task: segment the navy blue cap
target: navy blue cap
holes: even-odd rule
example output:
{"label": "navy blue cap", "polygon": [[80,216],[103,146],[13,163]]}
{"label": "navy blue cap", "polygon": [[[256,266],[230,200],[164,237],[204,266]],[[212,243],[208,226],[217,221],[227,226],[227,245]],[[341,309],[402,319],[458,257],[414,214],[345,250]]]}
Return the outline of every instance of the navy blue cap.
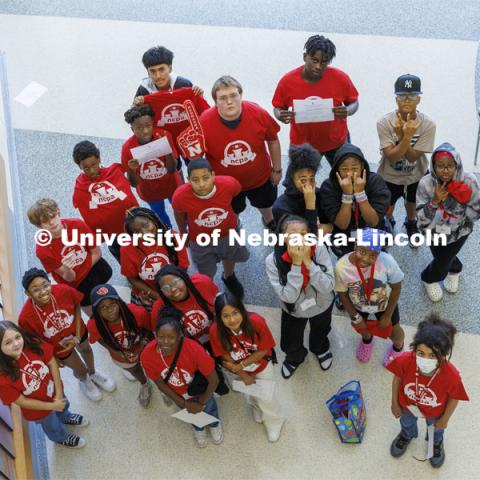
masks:
{"label": "navy blue cap", "polygon": [[90,298],[92,307],[96,307],[101,301],[108,298],[117,300],[121,299],[119,295],[113,286],[109,284],[100,284],[93,288],[90,294]]}
{"label": "navy blue cap", "polygon": [[420,78],[414,75],[406,74],[399,77],[396,81],[394,87],[396,96],[397,95],[407,94],[418,95],[422,94],[421,87],[421,82]]}

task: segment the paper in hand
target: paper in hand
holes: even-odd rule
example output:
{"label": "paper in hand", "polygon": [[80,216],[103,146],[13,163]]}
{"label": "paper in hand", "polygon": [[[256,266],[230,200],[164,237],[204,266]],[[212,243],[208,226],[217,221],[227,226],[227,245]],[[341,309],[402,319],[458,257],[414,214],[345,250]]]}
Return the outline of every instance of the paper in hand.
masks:
{"label": "paper in hand", "polygon": [[214,423],[218,421],[218,419],[204,412],[202,412],[195,414],[190,413],[185,409],[183,409],[171,415],[174,418],[178,419],[187,423],[193,424],[199,428],[202,428],[210,424]]}
{"label": "paper in hand", "polygon": [[314,98],[316,99],[293,100],[293,109],[295,113],[295,123],[299,124],[304,123],[324,122],[333,121],[335,117],[333,111],[333,98],[321,99],[323,98]]}
{"label": "paper in hand", "polygon": [[134,159],[138,160],[141,164],[153,159],[162,157],[171,153],[172,151],[170,144],[166,136],[153,141],[143,145],[130,149],[131,154]]}

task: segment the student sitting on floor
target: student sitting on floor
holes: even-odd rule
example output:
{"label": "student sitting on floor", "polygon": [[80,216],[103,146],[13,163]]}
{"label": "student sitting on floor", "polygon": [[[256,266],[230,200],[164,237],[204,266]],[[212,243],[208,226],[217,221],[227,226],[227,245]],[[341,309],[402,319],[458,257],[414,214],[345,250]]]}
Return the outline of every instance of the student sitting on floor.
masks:
{"label": "student sitting on floor", "polygon": [[304,333],[307,322],[310,322],[309,350],[316,355],[322,370],[328,370],[333,362],[328,336],[331,329],[331,318],[334,299],[333,287],[334,285],[332,261],[325,245],[310,246],[303,244],[303,238],[309,231],[308,221],[300,217],[290,215],[281,219],[278,226],[278,232],[287,235],[285,245],[277,245],[274,251],[266,259],[266,269],[269,280],[276,294],[282,302],[281,331],[280,349],[286,354],[281,371],[283,378],[289,379],[298,367],[304,361],[308,351],[303,345]]}
{"label": "student sitting on floor", "polygon": [[445,458],[443,442],[444,431],[460,400],[467,401],[469,400],[458,371],[450,361],[454,344],[456,329],[453,324],[438,317],[437,314],[431,313],[418,326],[409,352],[405,352],[390,363],[387,368],[393,373],[391,412],[394,416],[400,419],[401,431],[393,441],[390,450],[392,457],[399,457],[404,454],[411,440],[418,436],[417,418],[425,418],[427,425],[434,425],[433,455],[429,460],[432,467],[438,468],[443,465]]}
{"label": "student sitting on floor", "polygon": [[[272,362],[273,349],[275,342],[264,318],[253,312],[247,312],[243,303],[233,295],[228,292],[218,295],[215,301],[216,321],[211,327],[210,332],[212,348],[215,355],[221,357],[223,366],[235,380],[241,380],[246,386],[256,384],[256,380],[274,382],[274,372]],[[280,437],[282,427],[285,421],[280,404],[275,394],[271,400],[245,395],[246,402],[251,406],[255,422],[264,424],[269,442],[276,442]]]}
{"label": "student sitting on floor", "polygon": [[24,304],[19,316],[19,325],[26,331],[37,336],[43,341],[50,343],[54,348],[54,354],[59,363],[70,368],[79,382],[80,389],[85,396],[93,401],[101,401],[102,395],[97,386],[109,392],[113,391],[116,387],[115,382],[95,367],[94,356],[93,352],[88,341],[88,332],[81,317],[80,304],[83,294],[67,285],[61,284],[52,285],[45,271],[33,268],[25,272],[22,281],[22,285],[28,298]]}
{"label": "student sitting on floor", "polygon": [[[380,231],[366,227],[361,232],[362,243],[356,245],[354,252],[348,253],[339,259],[335,268],[335,288],[345,309],[351,318],[352,326],[362,337],[356,352],[357,359],[362,362],[369,362],[374,342],[374,336],[390,337],[393,342],[386,351],[383,360],[384,367],[394,358],[402,353],[404,342],[404,332],[399,323],[400,319],[398,305],[402,282],[404,275],[395,260],[390,254],[381,251],[380,238]],[[366,321],[371,314],[375,315],[378,322],[374,324]]]}
{"label": "student sitting on floor", "polygon": [[[156,339],[151,341],[141,354],[141,363],[148,377],[154,381],[161,392],[170,399],[181,409],[185,409],[192,414],[204,412],[218,419],[208,426],[214,444],[221,444],[224,436],[216,401],[213,395],[218,383],[218,378],[215,368],[215,363],[213,359],[198,342],[183,336],[180,323],[179,312],[166,306],[160,315],[155,330]],[[206,427],[201,428],[193,425],[194,441],[199,448],[205,447],[208,443]]]}
{"label": "student sitting on floor", "polygon": [[45,434],[51,441],[70,448],[82,448],[85,444],[85,440],[79,436],[68,432],[64,426],[72,426],[85,427],[90,423],[84,416],[69,412],[69,403],[65,396],[58,366],[53,353],[53,347],[17,327],[13,322],[5,321],[0,321],[0,399],[5,406],[14,403],[21,408],[22,415],[27,420],[40,424]]}

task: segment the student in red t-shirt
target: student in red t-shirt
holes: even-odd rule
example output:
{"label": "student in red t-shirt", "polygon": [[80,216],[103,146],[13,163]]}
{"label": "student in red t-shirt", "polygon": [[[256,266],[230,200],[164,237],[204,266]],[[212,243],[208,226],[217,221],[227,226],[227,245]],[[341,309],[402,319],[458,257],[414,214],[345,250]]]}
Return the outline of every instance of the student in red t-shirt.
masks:
{"label": "student in red t-shirt", "polygon": [[[319,35],[314,35],[309,38],[305,44],[303,57],[305,64],[289,72],[282,77],[276,88],[272,102],[275,116],[278,120],[286,124],[290,123],[290,143],[297,145],[305,143],[309,143],[327,158],[328,162],[333,166],[333,160],[336,150],[348,140],[349,136],[347,125],[347,116],[353,115],[358,109],[358,93],[349,76],[341,70],[329,66],[336,53],[336,47],[329,39]],[[305,100],[327,99],[333,99],[333,105],[334,121],[300,123],[295,122],[294,100]]]}
{"label": "student in red t-shirt", "polygon": [[[43,198],[36,201],[29,209],[27,213],[30,223],[41,229],[47,230],[51,235],[51,242],[46,245],[36,243],[36,256],[41,262],[47,273],[51,273],[57,283],[69,285],[84,294],[80,304],[85,313],[90,316],[92,312],[90,301],[90,290],[99,284],[107,282],[111,278],[112,270],[110,266],[102,256],[101,246],[86,246],[79,239],[80,235],[94,233],[82,219],[61,218],[57,202],[49,198]],[[65,246],[62,241],[62,234],[66,234],[69,243],[73,243],[74,235],[78,241],[73,245]]]}
{"label": "student in red t-shirt", "polygon": [[0,321],[0,399],[4,405],[15,404],[21,408],[22,414],[25,419],[40,424],[44,432],[51,441],[70,448],[82,448],[85,444],[85,440],[77,435],[71,434],[65,429],[65,425],[83,427],[87,426],[89,422],[84,416],[69,412],[69,403],[64,394],[59,368],[54,356],[52,346],[29,334],[9,321]]}
{"label": "student in red t-shirt", "polygon": [[[216,263],[221,260],[224,268],[222,279],[229,290],[241,299],[244,294],[243,287],[234,273],[235,263],[248,261],[249,253],[246,247],[234,242],[230,246],[229,231],[238,228],[238,219],[232,208],[232,199],[241,192],[241,184],[231,176],[216,176],[209,162],[202,158],[190,162],[187,169],[189,183],[180,186],[174,194],[172,202],[175,216],[180,233],[186,233],[188,221],[189,245],[192,259],[199,272],[214,278],[216,271]],[[211,235],[218,232],[217,242],[211,241],[207,246],[202,246],[196,241],[200,236]]]}
{"label": "student in red t-shirt", "polygon": [[[218,379],[213,358],[209,355],[199,343],[194,340],[183,337],[179,311],[166,307],[162,312],[155,328],[156,339],[151,341],[145,348],[141,355],[141,363],[148,377],[154,381],[162,394],[174,402],[180,409],[184,409],[193,414],[204,412],[219,420],[208,426],[214,444],[221,444],[224,436],[222,425],[219,419],[218,408],[213,394],[218,384]],[[201,448],[207,446],[207,432],[205,427],[201,428],[193,425],[195,444]],[[194,379],[198,379],[200,373],[204,378],[202,387]],[[191,390],[195,385],[195,391]]]}
{"label": "student in red t-shirt", "polygon": [[140,354],[152,336],[148,334],[150,317],[148,313],[144,308],[131,304],[126,304],[120,297],[114,287],[108,284],[103,284],[96,287],[91,293],[91,299],[93,307],[93,317],[89,320],[87,325],[90,343],[99,342],[110,354],[112,362],[128,373],[127,379],[137,380],[141,383],[138,399],[141,406],[146,409],[150,402],[152,388],[140,364]]}
{"label": "student in red t-shirt", "polygon": [[90,400],[97,401],[101,400],[102,396],[96,385],[108,391],[115,390],[115,382],[95,368],[94,355],[88,341],[88,333],[81,317],[80,304],[83,294],[67,285],[61,284],[51,285],[46,272],[35,267],[25,272],[22,280],[22,284],[28,297],[19,315],[19,325],[28,332],[51,344],[54,348],[54,355],[60,363],[72,369],[75,377],[79,380],[80,391]]}
{"label": "student in red t-shirt", "polygon": [[[169,228],[172,226],[168,215],[165,210],[165,199],[171,200],[174,191],[183,181],[177,169],[177,154],[171,134],[167,131],[153,126],[154,110],[148,105],[143,105],[139,107],[133,107],[124,114],[125,120],[131,127],[134,134],[122,145],[121,159],[122,167],[132,187],[135,187],[140,198],[149,204],[150,208],[156,213]],[[141,161],[133,157],[132,149],[166,137],[172,152],[160,158],[151,158]]]}
{"label": "student in red t-shirt", "polygon": [[390,451],[392,456],[399,457],[404,454],[411,440],[418,436],[417,418],[425,418],[427,425],[434,425],[433,456],[429,459],[432,467],[437,468],[441,467],[445,459],[443,440],[444,431],[460,400],[467,401],[469,400],[458,371],[450,361],[453,348],[456,329],[453,324],[440,318],[437,314],[431,313],[418,326],[411,346],[411,350],[394,359],[387,367],[394,375],[392,390],[392,404],[391,409],[394,416],[400,419],[401,432],[392,442]]}
{"label": "student in red t-shirt", "polygon": [[[159,298],[155,282],[155,275],[162,266],[170,264],[176,265],[185,270],[189,267],[189,260],[186,248],[177,249],[179,244],[173,239],[176,246],[166,244],[168,238],[164,237],[165,245],[159,245],[156,240],[154,245],[146,245],[142,239],[138,240],[138,245],[132,245],[121,246],[120,253],[121,273],[126,276],[132,287],[131,297],[132,303],[142,306],[150,311],[153,302]],[[131,236],[149,234],[156,239],[158,235],[171,231],[153,211],[142,207],[137,207],[128,211],[125,222],[125,231]]]}
{"label": "student in red t-shirt", "polygon": [[200,121],[204,132],[207,150],[206,156],[217,175],[229,175],[237,179],[242,187],[242,192],[233,199],[232,206],[235,213],[240,214],[246,207],[246,198],[260,211],[264,226],[275,232],[275,224],[272,212],[272,206],[277,196],[277,187],[282,177],[281,149],[277,134],[281,128],[265,110],[255,103],[242,100],[242,87],[238,81],[230,76],[221,76],[212,86],[212,96],[216,105],[201,114]]}
{"label": "student in red t-shirt", "polygon": [[[126,210],[139,205],[134,195],[119,163],[114,163],[107,167],[101,167],[101,161],[99,149],[90,141],[82,141],[75,145],[73,152],[73,160],[83,172],[76,179],[73,196],[73,206],[79,210],[85,222],[94,232],[98,229],[105,234],[117,234],[124,233],[124,223]],[[116,240],[108,248],[117,261],[120,262],[120,246]]]}
{"label": "student in red t-shirt", "polygon": [[[247,312],[243,303],[230,293],[221,293],[215,300],[216,319],[210,330],[212,348],[215,356],[221,357],[224,368],[229,371],[233,379],[242,381],[246,386],[254,384],[258,381],[269,383],[274,382],[273,359],[275,342],[264,318],[254,312]],[[280,404],[274,394],[270,400],[245,394],[246,401],[252,408],[253,417],[255,422],[264,424],[270,442],[276,442],[280,437],[282,427],[285,421]]]}

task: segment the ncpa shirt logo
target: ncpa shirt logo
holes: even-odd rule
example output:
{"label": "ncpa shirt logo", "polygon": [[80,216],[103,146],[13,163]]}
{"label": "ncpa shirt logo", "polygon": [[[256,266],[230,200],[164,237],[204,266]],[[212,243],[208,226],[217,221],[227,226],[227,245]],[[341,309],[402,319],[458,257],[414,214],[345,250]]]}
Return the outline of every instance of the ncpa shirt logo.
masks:
{"label": "ncpa shirt logo", "polygon": [[188,120],[187,114],[183,105],[178,103],[174,103],[167,106],[162,110],[160,119],[157,123],[159,127],[163,127],[167,124],[174,124],[183,122]]}
{"label": "ncpa shirt logo", "polygon": [[214,207],[212,208],[208,208],[202,211],[199,215],[195,221],[197,225],[210,228],[214,228],[221,224],[228,216],[228,212],[223,209]]}

